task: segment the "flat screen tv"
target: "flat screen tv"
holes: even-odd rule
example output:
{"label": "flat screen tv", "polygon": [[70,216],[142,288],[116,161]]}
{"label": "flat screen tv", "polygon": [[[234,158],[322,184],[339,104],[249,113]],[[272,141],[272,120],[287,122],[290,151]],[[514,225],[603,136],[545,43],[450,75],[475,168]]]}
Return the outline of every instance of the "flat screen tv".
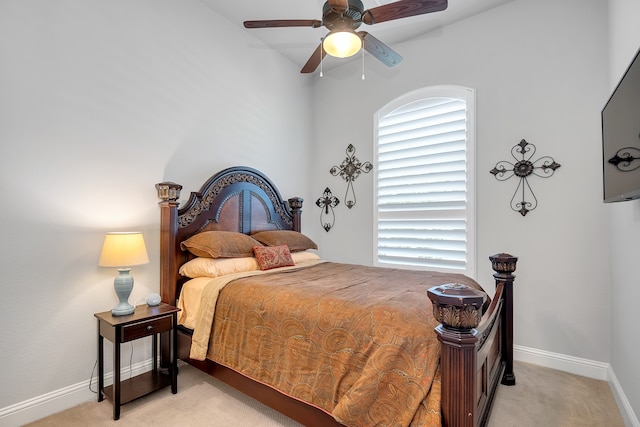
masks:
{"label": "flat screen tv", "polygon": [[603,179],[604,203],[632,200],[640,198],[640,50],[639,50],[612,94],[602,111]]}

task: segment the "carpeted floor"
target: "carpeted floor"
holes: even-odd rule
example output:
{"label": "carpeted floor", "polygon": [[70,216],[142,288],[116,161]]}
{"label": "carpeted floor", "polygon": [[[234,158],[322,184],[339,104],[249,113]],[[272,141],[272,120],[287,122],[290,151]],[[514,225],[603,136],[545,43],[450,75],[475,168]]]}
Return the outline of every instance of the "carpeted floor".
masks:
{"label": "carpeted floor", "polygon": [[514,362],[514,369],[517,384],[511,387],[499,385],[488,427],[608,427],[624,427],[624,423],[608,383],[555,370],[521,362]]}
{"label": "carpeted floor", "polygon": [[[67,427],[102,426],[148,426],[161,427],[165,426],[258,427],[301,427],[298,423],[245,396],[222,383],[202,373],[188,365],[181,365],[178,383],[178,393],[174,395],[166,388],[121,407],[121,418],[117,421],[112,420],[112,407],[109,401],[85,403],[27,425],[31,427],[63,426]],[[517,361],[514,366],[517,383],[514,387],[499,386],[488,427],[625,427],[607,383]]]}

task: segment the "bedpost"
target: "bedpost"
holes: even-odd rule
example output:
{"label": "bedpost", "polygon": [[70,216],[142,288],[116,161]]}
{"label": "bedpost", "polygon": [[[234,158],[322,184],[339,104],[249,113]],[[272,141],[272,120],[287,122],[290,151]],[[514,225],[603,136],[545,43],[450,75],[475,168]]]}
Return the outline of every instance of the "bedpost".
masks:
{"label": "bedpost", "polygon": [[475,329],[479,324],[482,316],[482,308],[486,297],[485,293],[465,285],[459,284],[447,284],[428,289],[428,295],[433,305],[434,318],[441,323],[435,329],[441,344],[441,354],[440,359],[442,382],[443,386],[441,402],[442,408],[442,426],[459,427],[477,427],[480,414],[476,414],[477,394],[477,365],[476,350],[478,339]]}
{"label": "bedpost", "polygon": [[302,210],[303,198],[299,197],[293,197],[288,199],[289,207],[293,216],[293,230],[301,233],[301,216]]}
{"label": "bedpost", "polygon": [[501,383],[505,385],[515,385],[516,380],[513,368],[513,282],[515,277],[512,273],[516,270],[516,265],[518,258],[505,253],[501,253],[493,256],[489,257],[492,263],[492,268],[496,273],[493,275],[496,281],[496,286],[502,284],[504,288],[504,307],[502,311],[502,322],[503,326],[502,330],[503,338],[502,356],[505,363],[505,369]]}
{"label": "bedpost", "polygon": [[172,182],[163,182],[156,185],[157,193],[160,200],[159,205],[161,209],[160,235],[160,263],[161,267],[160,276],[160,289],[162,301],[172,305],[176,305],[176,292],[177,262],[176,245],[178,200],[182,186]]}

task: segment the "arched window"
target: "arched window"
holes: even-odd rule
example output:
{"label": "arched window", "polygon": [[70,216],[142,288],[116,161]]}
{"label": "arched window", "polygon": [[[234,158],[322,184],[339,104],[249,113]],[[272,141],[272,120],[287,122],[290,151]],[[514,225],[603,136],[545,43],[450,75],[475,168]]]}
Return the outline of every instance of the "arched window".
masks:
{"label": "arched window", "polygon": [[374,152],[376,156],[376,177],[374,185],[374,199],[376,207],[374,222],[375,247],[374,265],[459,272],[475,277],[475,92],[471,89],[455,86],[436,86],[421,89],[402,96],[390,102],[375,114]]}

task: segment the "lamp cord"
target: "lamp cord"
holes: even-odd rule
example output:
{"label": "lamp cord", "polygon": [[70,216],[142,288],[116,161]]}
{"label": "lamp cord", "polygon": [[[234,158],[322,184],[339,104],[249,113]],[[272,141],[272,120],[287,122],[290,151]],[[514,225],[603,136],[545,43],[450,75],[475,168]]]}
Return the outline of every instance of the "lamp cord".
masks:
{"label": "lamp cord", "polygon": [[89,390],[93,393],[97,394],[99,390],[95,390],[95,392],[92,388],[92,382],[97,365],[98,361],[96,358],[91,374],[89,384]]}
{"label": "lamp cord", "polygon": [[133,341],[130,341],[131,349],[130,359],[129,364],[129,380],[132,376],[132,362],[134,350]]}
{"label": "lamp cord", "polygon": [[[92,387],[93,382],[94,374],[96,370],[98,362],[97,358],[91,373],[89,384],[89,391],[97,395],[98,391],[99,390],[93,390]],[[131,351],[129,365],[129,380],[132,376],[132,362],[134,350],[133,341],[130,342],[131,347]]]}

